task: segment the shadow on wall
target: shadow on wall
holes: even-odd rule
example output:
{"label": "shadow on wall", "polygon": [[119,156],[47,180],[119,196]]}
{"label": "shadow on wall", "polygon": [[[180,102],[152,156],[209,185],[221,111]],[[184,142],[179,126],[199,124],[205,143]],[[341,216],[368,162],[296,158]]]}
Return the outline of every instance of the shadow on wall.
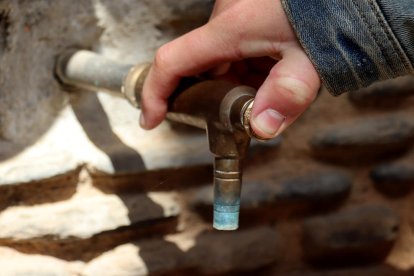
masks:
{"label": "shadow on wall", "polygon": [[85,93],[77,97],[72,97],[71,104],[76,117],[85,132],[92,143],[106,154],[110,159],[115,173],[121,173],[133,171],[138,172],[145,171],[145,165],[143,160],[139,153],[134,149],[124,144],[120,139],[113,131],[109,122],[109,119],[104,110],[96,94],[94,93],[83,92]]}

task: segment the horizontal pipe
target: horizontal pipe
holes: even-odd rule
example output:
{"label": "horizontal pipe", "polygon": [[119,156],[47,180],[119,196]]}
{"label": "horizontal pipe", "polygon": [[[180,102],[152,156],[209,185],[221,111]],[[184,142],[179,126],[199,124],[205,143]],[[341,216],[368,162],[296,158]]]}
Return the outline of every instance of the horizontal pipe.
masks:
{"label": "horizontal pipe", "polygon": [[69,51],[59,56],[56,69],[56,73],[60,81],[67,85],[74,86],[88,90],[96,91],[98,90],[108,92],[122,96],[122,87],[127,76],[133,65],[130,65],[117,63],[92,52],[84,50],[77,51]]}

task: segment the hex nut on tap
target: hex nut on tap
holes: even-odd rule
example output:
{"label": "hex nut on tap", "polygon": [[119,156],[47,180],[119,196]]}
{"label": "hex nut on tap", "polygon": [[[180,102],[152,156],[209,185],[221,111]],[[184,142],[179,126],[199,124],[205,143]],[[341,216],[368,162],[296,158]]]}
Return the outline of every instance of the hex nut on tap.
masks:
{"label": "hex nut on tap", "polygon": [[145,80],[148,74],[151,67],[151,63],[143,63],[134,66],[130,69],[123,83],[121,90],[121,92],[130,103],[135,107],[139,108],[141,100],[141,95]]}
{"label": "hex nut on tap", "polygon": [[254,99],[250,99],[252,100],[247,101],[243,107],[242,109],[241,116],[241,122],[246,132],[250,137],[262,142],[265,142],[271,139],[267,138],[264,138],[257,135],[251,127],[250,120],[251,120],[251,116],[252,108],[254,103]]}

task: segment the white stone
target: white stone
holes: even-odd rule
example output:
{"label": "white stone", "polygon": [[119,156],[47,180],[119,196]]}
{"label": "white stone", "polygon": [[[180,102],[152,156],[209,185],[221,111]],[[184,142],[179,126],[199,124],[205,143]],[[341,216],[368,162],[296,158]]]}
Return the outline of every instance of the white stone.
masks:
{"label": "white stone", "polygon": [[[54,236],[60,238],[74,237],[79,238],[86,239],[104,231],[116,229],[122,226],[126,226],[143,221],[167,217],[176,216],[179,212],[179,208],[173,193],[157,193],[153,192],[150,197],[144,194],[132,195],[121,198],[115,195],[93,194],[77,195],[67,201],[63,201],[56,203],[45,204],[34,206],[27,206],[11,207],[0,213],[0,238],[21,240],[47,236]],[[162,204],[153,201],[151,198],[162,198]]]}
{"label": "white stone", "polygon": [[112,276],[116,275],[123,276],[141,276],[148,275],[148,270],[144,261],[139,254],[139,248],[132,244],[125,244],[127,245],[122,245],[109,252],[103,254],[97,258],[91,261],[82,273],[82,275],[89,276],[93,276],[97,275],[104,276]]}
{"label": "white stone", "polygon": [[52,276],[73,276],[78,275],[82,269],[84,264],[81,262],[68,262],[52,257],[40,255],[29,255],[20,253],[17,251],[4,247],[0,247],[0,274],[3,276]]}

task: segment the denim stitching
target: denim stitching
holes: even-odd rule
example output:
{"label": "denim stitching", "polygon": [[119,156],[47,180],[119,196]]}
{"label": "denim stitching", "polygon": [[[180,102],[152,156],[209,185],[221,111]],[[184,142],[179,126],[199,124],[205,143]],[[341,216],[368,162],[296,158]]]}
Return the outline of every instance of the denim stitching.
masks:
{"label": "denim stitching", "polygon": [[387,63],[389,66],[391,65],[387,56],[384,55],[385,49],[381,43],[380,44],[376,34],[373,30],[371,24],[370,25],[367,18],[364,14],[359,8],[359,6],[355,0],[351,0],[352,2],[355,6],[358,11],[361,18],[369,31],[369,32],[379,48],[381,49],[380,53],[382,57]]}
{"label": "denim stitching", "polygon": [[382,16],[382,14],[379,9],[375,4],[373,0],[369,0],[368,2],[374,12],[375,15],[379,23],[379,24],[386,35],[395,52],[398,56],[401,63],[404,65],[405,69],[411,69],[411,64],[407,61],[407,57],[403,53],[398,41],[396,41],[396,39],[394,35],[389,29],[389,27]]}

